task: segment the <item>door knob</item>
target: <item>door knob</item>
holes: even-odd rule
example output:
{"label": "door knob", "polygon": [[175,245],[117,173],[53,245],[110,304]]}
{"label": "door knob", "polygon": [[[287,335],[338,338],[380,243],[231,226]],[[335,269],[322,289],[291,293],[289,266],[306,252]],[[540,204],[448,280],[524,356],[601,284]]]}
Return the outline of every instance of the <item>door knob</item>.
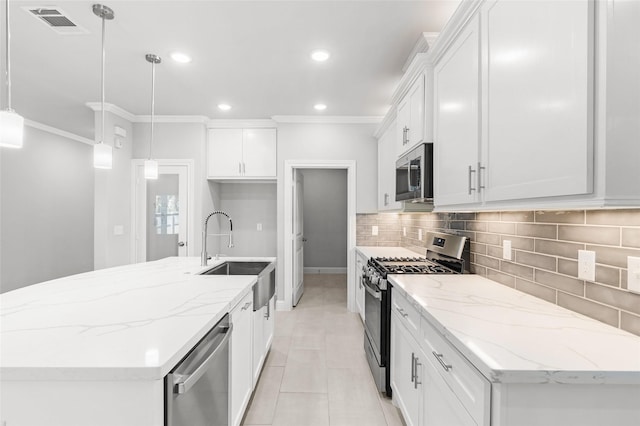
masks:
{"label": "door knob", "polygon": [[178,241],[178,245],[179,247],[183,247],[185,246],[185,242],[181,241],[179,243]]}

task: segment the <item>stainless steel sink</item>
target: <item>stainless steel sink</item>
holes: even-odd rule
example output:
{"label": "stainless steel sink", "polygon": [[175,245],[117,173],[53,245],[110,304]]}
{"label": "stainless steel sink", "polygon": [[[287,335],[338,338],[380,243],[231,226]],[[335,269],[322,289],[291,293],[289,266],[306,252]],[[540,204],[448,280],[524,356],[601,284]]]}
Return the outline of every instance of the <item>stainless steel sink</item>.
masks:
{"label": "stainless steel sink", "polygon": [[257,283],[253,287],[253,310],[256,311],[267,305],[275,293],[275,264],[264,261],[226,261],[218,265],[201,273],[201,275],[258,275]]}

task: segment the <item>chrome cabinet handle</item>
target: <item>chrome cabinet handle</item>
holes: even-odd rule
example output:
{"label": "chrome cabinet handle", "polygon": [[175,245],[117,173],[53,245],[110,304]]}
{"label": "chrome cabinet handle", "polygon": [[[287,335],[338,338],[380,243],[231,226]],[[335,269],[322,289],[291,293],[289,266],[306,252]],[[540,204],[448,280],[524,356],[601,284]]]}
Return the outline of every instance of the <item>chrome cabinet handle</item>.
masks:
{"label": "chrome cabinet handle", "polygon": [[477,177],[478,183],[477,181],[478,189],[479,194],[485,187],[482,183],[482,174],[484,170],[486,170],[487,169],[483,166],[482,166],[480,162],[478,162],[478,173]]}
{"label": "chrome cabinet handle", "polygon": [[238,172],[241,176],[242,172],[242,166],[240,161],[238,164]]}
{"label": "chrome cabinet handle", "polygon": [[246,175],[246,163],[243,162],[242,165],[242,174],[245,175]]}
{"label": "chrome cabinet handle", "polygon": [[414,382],[415,380],[415,362],[416,358],[413,352],[411,355],[412,359],[411,360],[411,382]]}
{"label": "chrome cabinet handle", "polygon": [[407,127],[405,127],[406,140],[406,144],[409,144],[410,140],[409,137],[409,133],[410,129]]}
{"label": "chrome cabinet handle", "polygon": [[386,207],[389,203],[389,195],[390,194],[386,193],[384,195],[384,204]]}
{"label": "chrome cabinet handle", "polygon": [[270,313],[270,304],[269,302],[266,306],[266,312],[264,316],[266,319],[270,319],[271,314]]}
{"label": "chrome cabinet handle", "polygon": [[404,318],[406,318],[408,315],[409,314],[404,312],[404,311],[405,310],[396,306],[396,309],[400,315]]}
{"label": "chrome cabinet handle", "polygon": [[251,304],[253,302],[246,302],[242,308],[241,309],[242,311],[248,309],[248,308]]}
{"label": "chrome cabinet handle", "polygon": [[181,241],[179,243],[178,241],[178,246],[180,247],[184,247],[185,245],[185,243]]}
{"label": "chrome cabinet handle", "polygon": [[472,187],[472,174],[477,172],[471,167],[473,166],[469,166],[468,169],[468,194],[471,195],[472,191],[474,191],[477,189],[474,187]]}
{"label": "chrome cabinet handle", "polygon": [[444,369],[446,371],[450,371],[448,370],[452,369],[452,365],[450,365],[446,364],[442,358],[443,358],[443,354],[439,354],[435,351],[432,351],[432,355],[433,354]]}
{"label": "chrome cabinet handle", "polygon": [[418,385],[422,384],[422,382],[418,381],[418,366],[422,365],[422,364],[418,362],[418,357],[415,357],[415,359],[414,364],[415,362],[414,370],[415,374],[413,382],[414,384],[414,389],[417,389]]}

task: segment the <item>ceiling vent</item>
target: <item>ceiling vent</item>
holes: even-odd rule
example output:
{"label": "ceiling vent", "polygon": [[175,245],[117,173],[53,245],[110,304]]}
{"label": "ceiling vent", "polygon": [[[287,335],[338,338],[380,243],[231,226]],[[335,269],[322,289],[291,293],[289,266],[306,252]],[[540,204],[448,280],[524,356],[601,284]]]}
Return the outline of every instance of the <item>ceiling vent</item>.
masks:
{"label": "ceiling vent", "polygon": [[52,6],[44,6],[40,7],[29,6],[27,7],[22,7],[32,16],[59,34],[68,35],[85,34],[89,33],[86,29],[74,23],[66,13],[62,9]]}

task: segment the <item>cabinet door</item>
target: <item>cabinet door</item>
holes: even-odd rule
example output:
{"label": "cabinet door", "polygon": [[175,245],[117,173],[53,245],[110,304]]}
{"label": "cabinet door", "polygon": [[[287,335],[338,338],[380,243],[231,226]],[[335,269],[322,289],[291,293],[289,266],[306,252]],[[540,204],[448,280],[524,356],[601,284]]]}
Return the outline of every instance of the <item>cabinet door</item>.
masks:
{"label": "cabinet door", "polygon": [[253,312],[253,340],[252,373],[252,383],[254,387],[258,380],[265,355],[264,346],[264,327],[265,313],[268,308],[264,307],[259,310]]}
{"label": "cabinet door", "polygon": [[367,262],[367,259],[363,256],[360,253],[356,252],[356,269],[355,273],[356,279],[356,304],[357,310],[364,324],[365,316],[365,290],[362,283],[363,269]]}
{"label": "cabinet door", "polygon": [[402,208],[402,203],[395,201],[395,169],[397,156],[396,147],[396,122],[394,122],[378,141],[378,211],[394,210],[398,210]]}
{"label": "cabinet door", "polygon": [[473,419],[469,414],[450,388],[446,384],[438,372],[435,366],[429,361],[427,356],[423,354],[424,360],[422,367],[423,380],[422,381],[422,424],[425,426],[477,426]]}
{"label": "cabinet door", "polygon": [[276,129],[243,129],[243,162],[242,169],[244,177],[276,177]]}
{"label": "cabinet door", "polygon": [[[416,374],[415,358],[420,352],[416,343],[409,333],[402,324],[395,311],[391,318],[391,383],[394,401],[401,411],[407,426],[419,425],[421,397],[421,385],[417,385],[414,381],[414,377]],[[419,377],[421,376],[421,372],[417,372]]]}
{"label": "cabinet door", "polygon": [[237,177],[241,175],[242,169],[242,129],[211,129],[208,134],[207,173],[207,178],[228,177]]}
{"label": "cabinet door", "polygon": [[411,117],[411,107],[410,96],[406,95],[400,102],[397,107],[396,128],[396,142],[395,144],[396,148],[395,159],[405,153],[409,149],[408,138],[408,133]]}
{"label": "cabinet door", "polygon": [[410,148],[424,141],[425,119],[425,94],[424,75],[420,75],[412,87],[409,93],[410,113],[409,121],[408,140],[407,148]]}
{"label": "cabinet door", "polygon": [[231,398],[230,405],[230,417],[232,426],[239,425],[242,419],[244,411],[247,406],[253,388],[252,369],[252,306],[253,294],[250,292],[234,309],[231,314],[231,320],[233,327],[231,341],[231,349],[230,358],[231,362],[230,375],[230,394]]}
{"label": "cabinet door", "polygon": [[483,153],[483,164],[486,168],[484,201],[493,201],[592,193],[593,134],[593,77],[594,3],[589,1],[510,1],[500,0],[486,3],[482,8],[483,88],[483,125],[487,148]]}
{"label": "cabinet door", "polygon": [[434,70],[435,118],[435,138],[434,142],[435,158],[435,170],[434,203],[436,207],[441,206],[474,203],[477,199],[477,182],[479,142],[479,28],[477,15],[467,25],[436,65]]}

